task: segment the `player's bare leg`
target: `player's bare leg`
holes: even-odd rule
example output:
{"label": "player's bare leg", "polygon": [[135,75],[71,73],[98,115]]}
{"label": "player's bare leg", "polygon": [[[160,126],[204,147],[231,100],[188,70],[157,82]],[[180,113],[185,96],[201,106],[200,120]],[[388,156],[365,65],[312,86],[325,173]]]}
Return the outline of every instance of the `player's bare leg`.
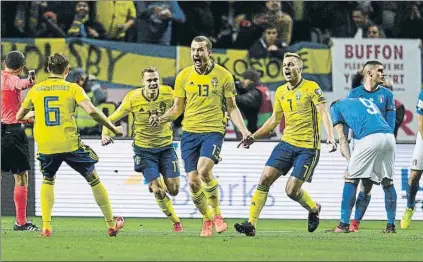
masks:
{"label": "player's bare leg", "polygon": [[221,233],[227,230],[227,224],[224,220],[222,216],[219,204],[219,186],[217,181],[215,177],[213,176],[212,171],[214,165],[214,161],[209,158],[205,157],[200,157],[199,162],[198,160],[197,170],[203,182],[203,186],[205,194],[207,198],[208,204],[211,208],[213,219],[213,223],[215,227],[217,233]]}
{"label": "player's bare leg", "polygon": [[16,221],[14,227],[14,231],[39,231],[39,228],[30,221],[27,221],[26,212],[27,207],[28,191],[28,171],[25,171],[14,175],[15,184],[14,189],[14,200],[16,211]]}
{"label": "player's bare leg", "polygon": [[371,199],[371,192],[373,184],[373,182],[369,179],[361,179],[360,187],[360,191],[358,195],[357,200],[355,204],[356,208],[354,219],[351,223],[349,230],[351,232],[357,232],[359,229],[360,222],[362,219],[366,211]]}
{"label": "player's bare leg", "polygon": [[170,199],[166,193],[166,188],[170,195],[175,196],[178,194],[180,181],[179,177],[173,178],[167,178],[166,180],[162,181],[161,177],[152,181],[149,186],[152,190],[158,205],[166,216],[169,218],[173,225],[173,232],[183,232],[183,228],[179,218],[176,214],[173,207],[172,203]]}
{"label": "player's bare leg", "polygon": [[256,226],[261,212],[266,202],[270,186],[283,174],[277,169],[269,166],[265,166],[263,172],[256,189],[253,195],[252,200],[250,207],[250,212],[248,221],[241,224],[235,224],[235,228],[237,232],[242,233],[248,236],[255,236],[256,232]]}
{"label": "player's bare leg", "polygon": [[199,236],[206,237],[211,237],[213,232],[213,224],[211,212],[210,212],[207,199],[202,185],[202,181],[200,176],[197,171],[192,171],[187,174],[190,189],[191,193],[191,197],[195,205],[202,215],[203,217],[203,223],[201,232]]}
{"label": "player's bare leg", "polygon": [[309,211],[308,222],[308,232],[314,232],[317,228],[320,222],[319,217],[320,212],[321,208],[320,204],[313,201],[306,191],[301,188],[304,182],[295,177],[292,176],[288,179],[285,190],[287,195],[293,200],[297,202],[302,206]]}
{"label": "player's bare leg", "polygon": [[89,175],[85,176],[86,181],[88,182],[91,187],[94,197],[104,216],[106,223],[108,227],[108,232],[109,236],[116,236],[121,228],[123,228],[124,224],[124,220],[122,217],[118,217],[114,218],[112,209],[107,190],[101,182],[100,179],[95,170],[93,170]]}
{"label": "player's bare leg", "polygon": [[401,228],[404,229],[408,228],[410,226],[413,214],[414,214],[415,208],[415,201],[416,195],[420,188],[419,183],[420,180],[423,172],[423,170],[411,170],[411,173],[408,182],[408,187],[406,192],[407,200],[407,207],[403,217],[402,216],[401,223]]}

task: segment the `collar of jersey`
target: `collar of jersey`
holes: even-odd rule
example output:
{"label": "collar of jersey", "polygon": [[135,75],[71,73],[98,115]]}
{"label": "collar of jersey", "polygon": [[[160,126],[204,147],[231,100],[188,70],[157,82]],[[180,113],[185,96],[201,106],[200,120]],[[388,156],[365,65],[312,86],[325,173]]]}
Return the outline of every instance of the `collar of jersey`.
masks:
{"label": "collar of jersey", "polygon": [[301,81],[297,84],[291,89],[290,90],[287,85],[287,89],[290,91],[293,91],[294,90],[298,87],[304,82],[304,78],[301,78]]}
{"label": "collar of jersey", "polygon": [[194,68],[197,73],[197,74],[202,75],[208,75],[213,69],[215,65],[216,64],[212,61],[211,60],[212,64],[204,74],[202,74],[198,71],[197,70],[195,67],[194,65]]}
{"label": "collar of jersey", "polygon": [[142,95],[148,102],[155,101],[157,100],[160,94],[160,85],[158,88],[158,92],[156,98],[152,100],[151,100],[145,96],[143,91],[144,89],[145,88],[141,88],[141,93]]}
{"label": "collar of jersey", "polygon": [[366,92],[369,93],[374,93],[380,90],[380,85],[378,85],[376,89],[373,91],[369,91],[366,89],[365,89],[364,85],[362,85],[362,89]]}

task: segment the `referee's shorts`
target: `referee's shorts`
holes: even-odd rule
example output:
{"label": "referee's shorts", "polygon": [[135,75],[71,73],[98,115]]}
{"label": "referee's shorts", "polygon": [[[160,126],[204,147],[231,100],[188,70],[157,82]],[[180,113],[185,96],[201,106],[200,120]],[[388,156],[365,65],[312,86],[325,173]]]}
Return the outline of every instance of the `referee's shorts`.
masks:
{"label": "referee's shorts", "polygon": [[21,125],[22,124],[1,124],[1,168],[2,172],[12,172],[13,174],[17,174],[31,169],[30,165],[29,148],[29,143],[25,132]]}

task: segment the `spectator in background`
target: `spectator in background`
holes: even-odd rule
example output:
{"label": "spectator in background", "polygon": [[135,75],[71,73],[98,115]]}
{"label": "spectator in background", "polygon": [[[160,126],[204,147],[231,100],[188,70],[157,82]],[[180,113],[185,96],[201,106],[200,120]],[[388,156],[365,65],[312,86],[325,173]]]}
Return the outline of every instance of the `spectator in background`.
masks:
{"label": "spectator in background", "polygon": [[34,37],[47,38],[62,38],[66,37],[66,33],[63,29],[63,26],[58,23],[58,18],[57,14],[50,5],[50,3],[45,1],[35,1],[31,3],[29,14],[29,34]]}
{"label": "spectator in background", "polygon": [[96,22],[93,17],[90,17],[90,7],[88,1],[77,1],[75,7],[75,11],[76,13],[73,20],[72,24],[68,30],[68,35],[74,37],[84,37],[100,39],[105,39],[105,31],[102,25]]}
{"label": "spectator in background", "polygon": [[136,7],[138,19],[137,26],[137,41],[141,43],[148,43],[164,45],[170,45],[171,39],[172,25],[173,21],[180,23],[185,23],[185,15],[177,2],[178,1],[142,1],[136,2]]}
{"label": "spectator in background", "polygon": [[367,28],[367,38],[384,38],[381,32],[383,30],[377,25],[372,25]]}
{"label": "spectator in background", "polygon": [[269,24],[264,25],[265,29],[262,37],[254,43],[251,47],[248,52],[250,58],[257,58],[255,59],[264,58],[277,58],[282,59],[285,52],[286,44],[279,38],[277,29],[275,25]]}
{"label": "spectator in background", "polygon": [[132,27],[135,22],[136,14],[136,10],[133,1],[96,1],[96,21],[103,26],[106,32],[106,38],[110,40],[121,41],[125,41],[126,37],[126,33],[129,28]]}
{"label": "spectator in background", "polygon": [[408,2],[404,4],[404,8],[400,9],[403,14],[403,17],[399,19],[398,28],[398,37],[403,38],[417,38],[423,40],[423,4],[420,2]]}
{"label": "spectator in background", "polygon": [[[95,81],[95,78],[91,77],[91,81],[85,70],[81,68],[75,68],[70,71],[66,79],[66,81],[77,84],[82,87],[87,94],[94,106],[98,106],[99,104],[104,103],[107,99],[107,94],[105,90]],[[97,136],[101,135],[101,126],[94,120],[90,116],[81,106],[77,106],[76,111],[76,120],[77,126],[81,135],[92,136]]]}
{"label": "spectator in background", "polygon": [[281,39],[284,45],[290,45],[292,37],[293,23],[293,19],[289,14],[282,12],[282,5],[281,1],[267,1],[265,5],[267,9],[262,13],[258,15],[253,19],[253,23],[258,24],[256,25],[274,24]]}
{"label": "spectator in background", "polygon": [[[364,10],[364,8],[359,6],[353,10],[352,13],[352,17],[354,24],[353,28],[352,28],[349,36],[351,37],[358,38],[362,38],[366,37],[367,33],[369,27],[372,26],[377,25],[372,21],[370,20],[369,15],[369,10]],[[385,35],[382,29],[380,32],[382,36],[382,38],[385,38]]]}
{"label": "spectator in background", "polygon": [[206,36],[208,37],[213,36],[214,21],[212,12],[211,11],[211,1],[178,1],[179,4],[182,10],[186,17],[186,21],[184,24],[176,23],[172,24],[174,25],[172,32],[176,39],[172,42],[176,45],[190,46],[193,38],[200,35]]}
{"label": "spectator in background", "polygon": [[253,69],[247,69],[242,75],[243,79],[236,85],[238,94],[236,97],[236,102],[241,112],[247,121],[247,127],[250,132],[255,132],[258,128],[258,116],[262,101],[262,93],[256,88],[260,84],[259,82],[260,76],[258,72]]}

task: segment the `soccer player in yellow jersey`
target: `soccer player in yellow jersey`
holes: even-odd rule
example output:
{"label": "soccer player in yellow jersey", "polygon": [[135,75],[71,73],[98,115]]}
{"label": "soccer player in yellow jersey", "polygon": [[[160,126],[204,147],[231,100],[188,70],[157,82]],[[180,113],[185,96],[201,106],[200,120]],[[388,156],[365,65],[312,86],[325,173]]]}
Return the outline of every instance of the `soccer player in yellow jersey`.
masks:
{"label": "soccer player in yellow jersey", "polygon": [[307,80],[302,77],[303,62],[299,55],[292,53],[285,53],[283,61],[283,72],[287,82],[276,90],[273,113],[263,126],[250,137],[242,142],[243,146],[247,148],[256,140],[274,129],[281,120],[282,116],[285,116],[285,127],[281,141],[274,149],[266,164],[264,170],[252,199],[250,210],[249,220],[241,224],[235,224],[235,229],[239,232],[251,236],[255,235],[256,225],[261,211],[265,204],[270,186],[282,175],[285,175],[294,167],[290,177],[287,182],[285,190],[288,197],[297,202],[309,211],[308,222],[308,231],[312,232],[316,230],[319,224],[319,215],[321,208],[320,204],[314,202],[306,191],[301,188],[304,182],[311,182],[312,176],[319,159],[320,151],[320,121],[322,117],[327,134],[327,140],[331,147],[330,152],[336,151],[336,145],[333,134],[332,123],[326,104],[326,99],[317,83]]}
{"label": "soccer player in yellow jersey", "polygon": [[227,225],[222,216],[219,205],[218,183],[212,172],[213,165],[219,163],[219,156],[224,137],[227,120],[225,114],[225,109],[246,140],[251,134],[247,129],[235,101],[236,91],[232,75],[225,69],[211,60],[212,45],[210,40],[204,36],[196,36],[191,43],[191,54],[193,65],[185,68],[177,75],[175,83],[175,101],[172,108],[160,117],[152,116],[149,121],[153,126],[166,123],[174,120],[184,112],[184,118],[182,124],[181,150],[189,182],[193,202],[203,216],[203,224],[200,236],[207,237],[212,236],[214,224],[217,233],[227,231]]}
{"label": "soccer player in yellow jersey", "polygon": [[[182,232],[183,228],[179,218],[175,212],[170,198],[166,195],[166,189],[171,196],[175,196],[178,194],[180,182],[180,174],[178,164],[178,159],[172,144],[173,138],[171,123],[167,123],[156,127],[149,126],[149,119],[151,115],[161,115],[173,105],[174,97],[173,91],[170,86],[159,85],[160,78],[158,70],[152,67],[146,67],[141,74],[143,83],[142,88],[135,89],[127,93],[120,106],[109,118],[113,124],[130,113],[134,114],[134,142],[133,146],[134,154],[134,170],[137,172],[142,172],[154,194],[157,203],[166,216],[173,222],[173,232]],[[113,141],[109,133],[107,128],[103,128],[102,144],[107,145]],[[164,179],[162,180],[160,175],[161,173]]]}
{"label": "soccer player in yellow jersey", "polygon": [[98,162],[98,157],[91,148],[83,144],[80,139],[74,117],[76,105],[81,105],[95,120],[111,129],[115,135],[122,135],[122,128],[114,126],[98,108],[94,107],[84,90],[78,85],[64,80],[69,72],[69,59],[60,53],[54,53],[48,59],[48,70],[50,74],[48,79],[35,85],[28,93],[16,117],[20,121],[33,107],[35,112],[34,136],[38,147],[38,153],[37,158],[40,162],[43,179],[41,187],[41,202],[43,229],[41,235],[49,238],[52,234],[51,217],[54,200],[54,188],[55,176],[62,163],[65,162],[84,177],[91,187],[94,197],[104,216],[108,227],[108,234],[115,237],[125,221],[120,217],[114,219],[112,209],[106,189],[96,173],[94,164]]}

